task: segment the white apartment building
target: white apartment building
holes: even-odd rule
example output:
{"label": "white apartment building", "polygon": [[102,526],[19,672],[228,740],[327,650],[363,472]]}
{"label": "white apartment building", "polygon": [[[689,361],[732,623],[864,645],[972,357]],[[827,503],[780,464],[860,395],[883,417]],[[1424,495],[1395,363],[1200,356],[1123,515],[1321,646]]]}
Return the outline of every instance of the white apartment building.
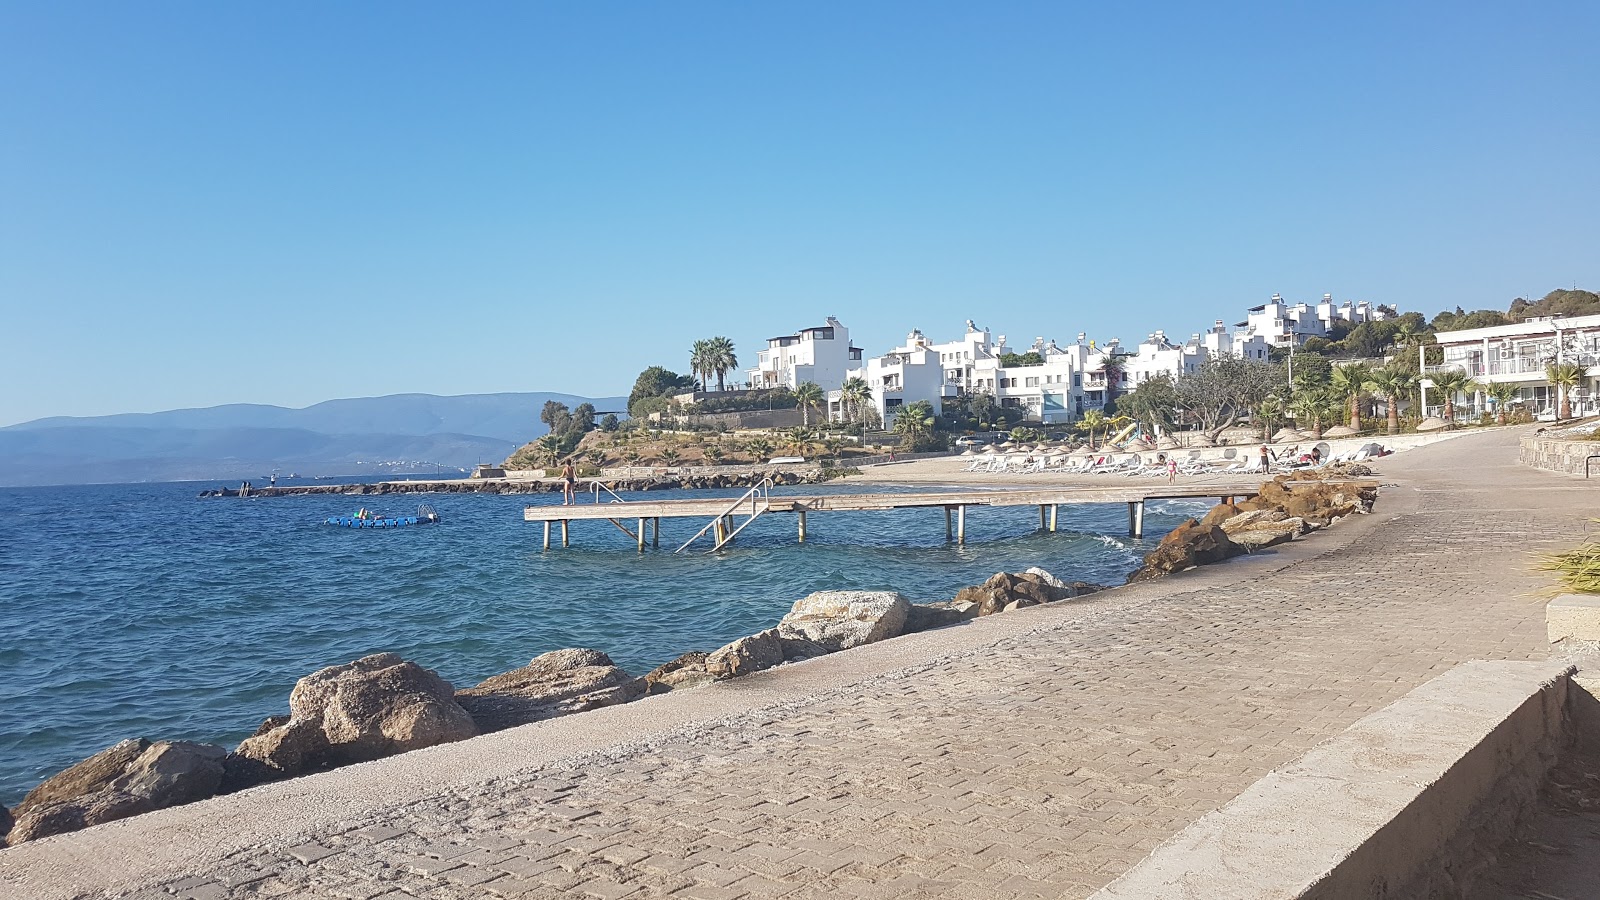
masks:
{"label": "white apartment building", "polygon": [[1125,359],[1123,365],[1131,389],[1146,381],[1164,375],[1174,378],[1195,372],[1208,357],[1208,351],[1197,333],[1187,342],[1179,345],[1168,339],[1163,330],[1158,330],[1148,336],[1138,347],[1135,354]]}
{"label": "white apartment building", "polygon": [[1221,319],[1217,319],[1210,330],[1198,336],[1209,357],[1226,355],[1253,361],[1268,361],[1270,347],[1265,337],[1248,329],[1230,333]]}
{"label": "white apartment building", "polygon": [[1394,316],[1397,312],[1393,308],[1362,301],[1358,303],[1349,301],[1336,305],[1331,294],[1324,294],[1322,301],[1314,305],[1305,303],[1287,304],[1279,294],[1274,294],[1266,304],[1250,308],[1245,322],[1237,323],[1236,327],[1263,337],[1274,347],[1287,347],[1291,342],[1299,344],[1311,337],[1325,337],[1334,326],[1340,324],[1351,326],[1370,321],[1380,321]]}
{"label": "white apartment building", "polygon": [[[958,340],[935,344],[914,328],[905,344],[850,371],[847,377],[861,377],[871,389],[874,408],[885,424],[892,421],[899,407],[925,400],[938,412],[948,403],[980,393],[991,395],[1001,407],[1022,409],[1026,419],[1053,424],[1071,422],[1086,409],[1102,407],[1106,400],[1105,362],[1121,351],[1115,341],[1099,348],[1080,334],[1076,343],[1064,347],[1040,337],[1027,350],[1012,350],[1003,334],[996,339],[968,319],[965,332]],[[1005,367],[1000,359],[1009,353],[1023,353],[1038,352],[1042,364]],[[829,417],[841,420],[846,414],[840,390],[829,392]],[[1120,373],[1116,387],[1126,390],[1126,373]]]}
{"label": "white apartment building", "polygon": [[825,389],[836,388],[843,383],[847,372],[860,365],[862,357],[861,349],[851,346],[848,329],[832,316],[828,316],[824,326],[803,329],[793,334],[770,338],[766,349],[759,351],[756,365],[746,371],[752,388],[786,387],[792,389],[805,382],[813,382]]}
{"label": "white apartment building", "polygon": [[[1587,374],[1571,399],[1574,415],[1592,414],[1600,410],[1600,393],[1597,389],[1596,371],[1600,368],[1600,315],[1569,317],[1541,317],[1515,324],[1437,333],[1436,338],[1443,353],[1441,364],[1426,367],[1427,374],[1455,368],[1482,383],[1508,382],[1518,386],[1518,399],[1535,417],[1554,417],[1559,402],[1558,391],[1545,377],[1545,366],[1551,362],[1571,362],[1586,366]],[[1442,406],[1443,398],[1430,390],[1425,405],[1432,412]],[[1472,407],[1477,414],[1486,411],[1485,396],[1480,392],[1473,397]],[[1429,379],[1424,387],[1432,388]]]}

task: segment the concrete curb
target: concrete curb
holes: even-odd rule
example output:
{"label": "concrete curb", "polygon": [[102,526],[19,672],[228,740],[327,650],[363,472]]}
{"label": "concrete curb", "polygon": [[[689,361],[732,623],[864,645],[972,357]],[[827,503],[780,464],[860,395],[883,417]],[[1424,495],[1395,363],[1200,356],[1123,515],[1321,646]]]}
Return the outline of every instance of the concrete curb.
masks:
{"label": "concrete curb", "polygon": [[1567,639],[1587,641],[1600,641],[1600,595],[1564,594],[1550,601],[1546,606],[1546,619],[1548,638],[1552,644]]}
{"label": "concrete curb", "polygon": [[1467,662],[1430,681],[1257,782],[1221,809],[1200,818],[1090,900],[1190,900],[1225,897],[1235,900],[1431,897],[1431,887],[1462,884],[1483,849],[1506,839],[1555,760],[1567,730],[1567,694],[1575,668],[1564,662]]}

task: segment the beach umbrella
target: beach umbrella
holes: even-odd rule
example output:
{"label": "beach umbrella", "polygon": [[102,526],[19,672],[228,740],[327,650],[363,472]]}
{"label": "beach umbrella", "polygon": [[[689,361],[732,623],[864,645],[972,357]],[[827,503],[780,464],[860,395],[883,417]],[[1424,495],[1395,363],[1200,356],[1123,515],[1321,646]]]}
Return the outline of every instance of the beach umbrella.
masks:
{"label": "beach umbrella", "polygon": [[1093,451],[1085,443],[1072,452],[1068,455],[1079,458],[1087,458],[1095,455]]}
{"label": "beach umbrella", "polygon": [[963,456],[971,456],[975,455],[973,450],[969,446],[958,455]]}
{"label": "beach umbrella", "polygon": [[1442,429],[1448,427],[1450,423],[1438,417],[1428,416],[1418,423],[1417,430],[1422,431],[1430,431]]}
{"label": "beach umbrella", "polygon": [[1152,444],[1141,438],[1127,444],[1126,449],[1132,451],[1148,451],[1156,448]]}
{"label": "beach umbrella", "polygon": [[1155,449],[1167,450],[1178,449],[1180,445],[1176,440],[1169,436],[1163,436],[1156,442]]}
{"label": "beach umbrella", "polygon": [[1299,432],[1289,428],[1282,428],[1273,436],[1273,441],[1278,443],[1289,442],[1295,442],[1304,440],[1304,436]]}
{"label": "beach umbrella", "polygon": [[1326,438],[1339,438],[1356,436],[1359,432],[1345,425],[1336,425],[1325,430],[1322,435]]}
{"label": "beach umbrella", "polygon": [[998,452],[996,447],[992,445],[984,446],[982,453],[987,455],[991,455]]}
{"label": "beach umbrella", "polygon": [[1190,445],[1194,447],[1207,448],[1211,448],[1216,446],[1215,442],[1208,436],[1203,433],[1197,433],[1190,441]]}

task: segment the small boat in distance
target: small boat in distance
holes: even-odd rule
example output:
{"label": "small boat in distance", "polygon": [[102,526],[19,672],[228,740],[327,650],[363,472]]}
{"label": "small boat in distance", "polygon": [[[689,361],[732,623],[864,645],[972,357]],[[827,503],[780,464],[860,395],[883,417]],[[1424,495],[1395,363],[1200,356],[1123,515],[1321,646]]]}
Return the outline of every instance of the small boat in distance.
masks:
{"label": "small boat in distance", "polygon": [[331,517],[325,520],[326,525],[351,528],[394,528],[438,523],[442,519],[429,504],[420,504],[415,515],[393,517],[374,514],[363,508],[353,516]]}

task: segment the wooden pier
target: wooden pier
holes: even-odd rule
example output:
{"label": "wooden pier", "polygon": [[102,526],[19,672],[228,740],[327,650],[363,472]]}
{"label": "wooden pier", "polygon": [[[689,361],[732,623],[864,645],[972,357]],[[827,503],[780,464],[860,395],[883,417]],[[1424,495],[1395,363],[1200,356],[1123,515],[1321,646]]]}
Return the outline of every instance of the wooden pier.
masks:
{"label": "wooden pier", "polygon": [[[723,548],[753,521],[771,513],[795,513],[799,543],[806,540],[809,514],[904,509],[943,509],[947,540],[965,544],[967,507],[1037,506],[1042,530],[1055,532],[1059,505],[1126,503],[1129,535],[1142,538],[1145,503],[1158,500],[1214,498],[1223,501],[1255,493],[1260,484],[1252,481],[1187,485],[1136,485],[1108,487],[892,493],[830,494],[773,496],[760,484],[739,498],[622,501],[618,499],[590,504],[526,506],[524,521],[544,524],[544,549],[552,545],[552,525],[559,525],[561,547],[571,546],[570,522],[585,520],[606,521],[633,540],[640,552],[660,545],[660,519],[667,518],[707,519],[707,525],[674,552],[683,552],[711,531],[714,551]],[[1358,487],[1377,486],[1375,479],[1350,479],[1337,482]],[[1291,489],[1298,484],[1323,484],[1328,482],[1287,482]]]}

